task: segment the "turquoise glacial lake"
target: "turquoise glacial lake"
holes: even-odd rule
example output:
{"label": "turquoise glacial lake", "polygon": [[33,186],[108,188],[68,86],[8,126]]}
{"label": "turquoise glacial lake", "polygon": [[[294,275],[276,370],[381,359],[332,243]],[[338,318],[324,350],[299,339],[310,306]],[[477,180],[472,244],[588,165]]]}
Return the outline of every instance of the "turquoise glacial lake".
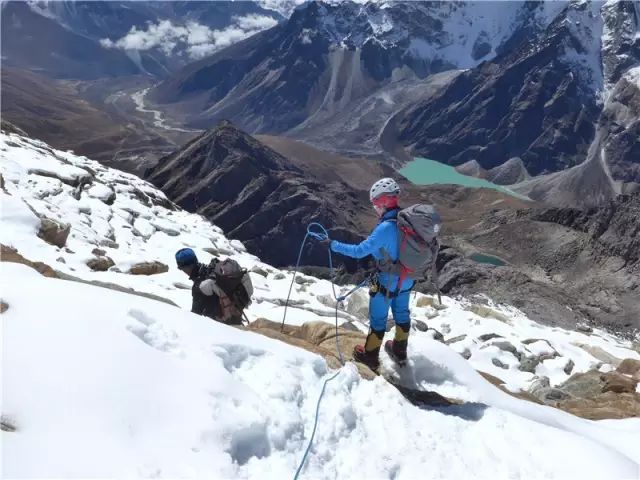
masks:
{"label": "turquoise glacial lake", "polygon": [[408,163],[398,171],[400,174],[416,185],[451,184],[474,188],[488,188],[496,190],[521,198],[526,198],[503,186],[495,184],[486,180],[472,177],[457,172],[454,167],[432,160],[419,157]]}

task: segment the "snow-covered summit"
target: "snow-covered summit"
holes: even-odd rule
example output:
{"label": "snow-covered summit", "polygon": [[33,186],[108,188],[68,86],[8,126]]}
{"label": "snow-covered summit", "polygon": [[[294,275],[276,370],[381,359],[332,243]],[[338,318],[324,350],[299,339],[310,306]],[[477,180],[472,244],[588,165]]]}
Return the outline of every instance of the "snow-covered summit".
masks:
{"label": "snow-covered summit", "polygon": [[568,2],[541,2],[533,5],[521,2],[454,1],[446,2],[350,2],[313,2],[304,9],[299,9],[294,15],[305,18],[310,24],[305,26],[314,34],[323,36],[333,44],[349,49],[361,48],[367,44],[374,44],[384,49],[400,48],[405,56],[464,69],[471,68],[483,61],[493,58],[517,30],[526,27],[546,28]]}
{"label": "snow-covered summit", "polygon": [[[292,273],[268,266],[203,218],[175,207],[161,192],[140,179],[18,134],[0,136],[1,214],[0,243],[30,261],[49,265],[59,276],[95,285],[44,277],[28,267],[4,262],[0,264],[3,344],[3,474],[12,477],[147,477],[284,478],[292,476],[311,434],[316,403],[324,379],[333,374],[320,356],[262,336],[223,325],[188,312],[191,294],[186,276],[175,267],[172,254],[181,247],[193,247],[203,262],[215,255],[232,255],[250,271],[256,290],[247,317],[281,321]],[[542,327],[509,306],[482,305],[463,299],[443,298],[444,307],[435,307],[432,297],[420,294],[412,298],[413,329],[409,348],[410,364],[399,376],[414,388],[433,390],[465,403],[448,409],[415,407],[384,379],[364,380],[349,362],[326,390],[315,440],[304,474],[311,478],[366,477],[431,478],[511,477],[516,478],[638,478],[640,425],[633,420],[594,422],[511,396],[488,383],[476,370],[501,378],[507,391],[523,391],[544,377],[554,387],[574,373],[600,368],[603,373],[614,368],[618,358],[640,358],[629,344],[603,332],[582,333]],[[310,321],[335,322],[330,282],[303,275],[295,285],[286,322],[298,325]],[[357,292],[338,313],[338,323],[366,332],[367,292]],[[113,284],[171,300],[181,308],[136,295],[113,291]],[[434,340],[436,329],[446,337],[447,345]],[[386,370],[396,371],[387,357],[382,358]],[[135,276],[141,264],[154,266]]]}

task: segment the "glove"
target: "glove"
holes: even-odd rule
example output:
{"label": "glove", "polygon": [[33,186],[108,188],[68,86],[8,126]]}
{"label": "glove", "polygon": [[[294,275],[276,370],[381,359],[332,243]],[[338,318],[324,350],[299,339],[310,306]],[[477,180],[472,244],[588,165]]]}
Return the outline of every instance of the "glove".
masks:
{"label": "glove", "polygon": [[322,247],[328,249],[330,249],[332,240],[328,238],[320,240],[318,240],[318,244]]}
{"label": "glove", "polygon": [[211,296],[214,294],[215,288],[215,283],[213,279],[206,279],[199,284],[199,288],[202,293],[207,296]]}

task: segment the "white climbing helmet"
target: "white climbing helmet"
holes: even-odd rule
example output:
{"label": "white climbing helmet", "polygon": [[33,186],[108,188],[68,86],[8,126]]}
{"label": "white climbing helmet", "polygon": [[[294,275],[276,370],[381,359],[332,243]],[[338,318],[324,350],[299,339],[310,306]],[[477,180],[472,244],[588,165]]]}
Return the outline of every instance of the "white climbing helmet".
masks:
{"label": "white climbing helmet", "polygon": [[394,179],[390,178],[384,178],[375,182],[372,186],[370,190],[370,201],[374,202],[373,201],[379,197],[384,194],[391,195],[399,195],[400,191],[400,187]]}

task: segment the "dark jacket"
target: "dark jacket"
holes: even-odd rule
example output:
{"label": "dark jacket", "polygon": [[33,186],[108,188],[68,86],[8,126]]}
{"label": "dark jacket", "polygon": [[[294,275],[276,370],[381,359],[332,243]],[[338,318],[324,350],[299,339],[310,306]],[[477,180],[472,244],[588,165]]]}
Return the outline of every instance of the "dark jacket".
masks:
{"label": "dark jacket", "polygon": [[192,294],[192,308],[190,312],[209,317],[217,321],[222,315],[219,299],[218,295],[207,296],[203,294],[199,287],[201,282],[211,277],[210,276],[209,267],[203,263],[198,263],[189,278],[193,281]]}

